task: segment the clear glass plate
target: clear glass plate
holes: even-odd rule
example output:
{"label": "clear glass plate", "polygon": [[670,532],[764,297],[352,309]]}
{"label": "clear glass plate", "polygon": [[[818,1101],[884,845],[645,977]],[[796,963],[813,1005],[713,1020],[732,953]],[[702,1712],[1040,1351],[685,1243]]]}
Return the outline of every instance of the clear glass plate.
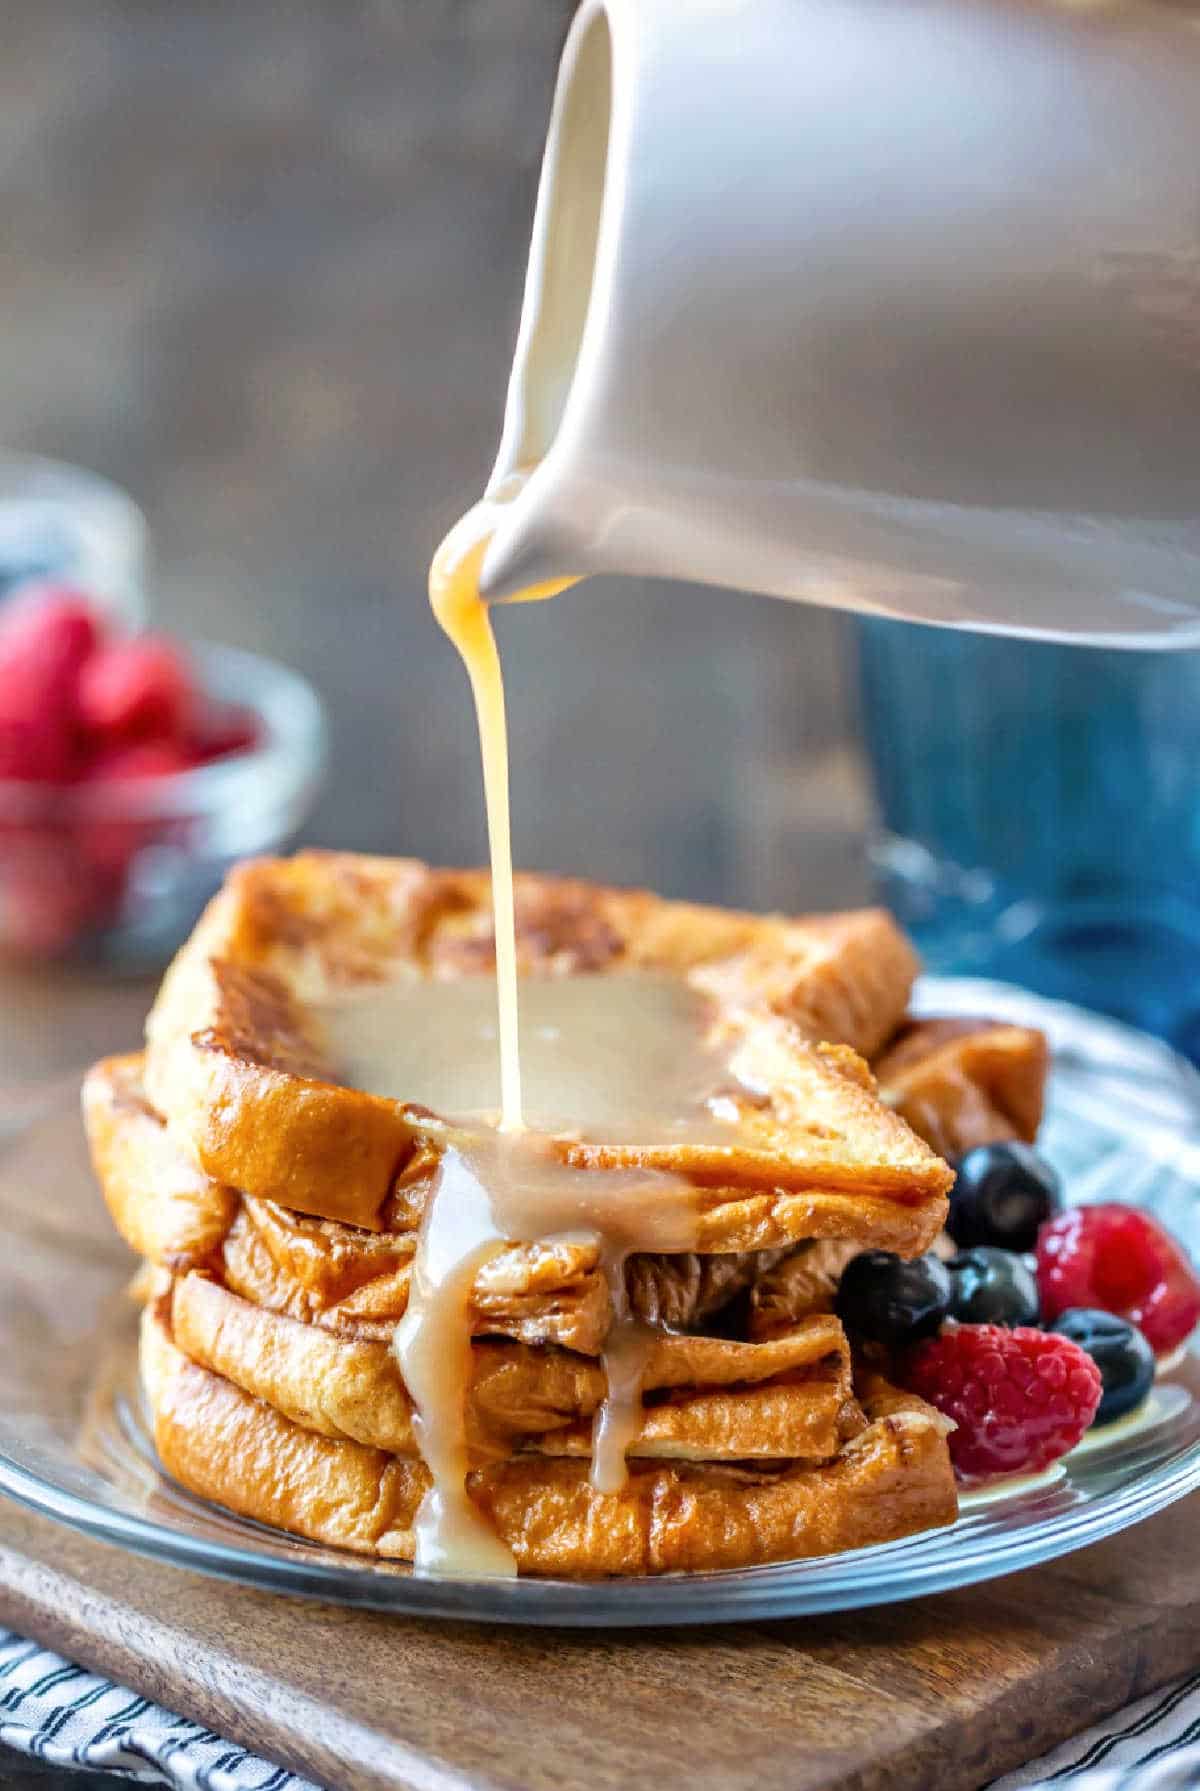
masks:
{"label": "clear glass plate", "polygon": [[[1156,1392],[1152,1421],[1068,1462],[1065,1472],[1031,1485],[998,1488],[987,1499],[969,1503],[953,1527],[838,1556],[739,1571],[595,1582],[427,1578],[299,1541],[223,1512],[189,1495],[158,1470],[136,1392],[133,1310],[124,1295],[130,1259],[113,1235],[86,1163],[73,1088],[58,1087],[13,1104],[0,1174],[0,1231],[6,1245],[0,1269],[0,1489],[32,1508],[94,1536],[200,1571],[285,1592],[427,1616],[582,1627],[731,1621],[872,1606],[961,1586],[1042,1563],[1127,1528],[1200,1486],[1200,1360],[1190,1355]],[[982,1013],[1036,1023],[1049,1033],[1056,1056],[1043,1143],[1075,1200],[1121,1199],[1146,1205],[1195,1249],[1200,1245],[1200,1075],[1159,1044],[1112,1022],[996,984],[929,979],[918,992],[924,1011]]]}

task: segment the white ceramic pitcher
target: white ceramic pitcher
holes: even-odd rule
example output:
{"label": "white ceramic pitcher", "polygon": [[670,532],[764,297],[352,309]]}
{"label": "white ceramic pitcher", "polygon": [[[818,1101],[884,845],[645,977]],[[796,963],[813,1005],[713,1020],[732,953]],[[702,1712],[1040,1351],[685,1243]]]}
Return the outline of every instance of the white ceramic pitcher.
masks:
{"label": "white ceramic pitcher", "polygon": [[744,587],[809,602],[1017,632],[1145,645],[1200,644],[1200,11],[1138,0],[584,0],[565,47],[541,178],[523,312],[492,494],[511,497],[483,567],[489,598],[565,573],[657,574]]}

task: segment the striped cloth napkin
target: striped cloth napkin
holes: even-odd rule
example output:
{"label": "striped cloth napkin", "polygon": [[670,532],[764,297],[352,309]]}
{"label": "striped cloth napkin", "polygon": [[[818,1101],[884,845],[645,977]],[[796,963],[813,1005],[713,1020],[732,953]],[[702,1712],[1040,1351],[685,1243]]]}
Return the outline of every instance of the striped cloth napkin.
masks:
{"label": "striped cloth napkin", "polygon": [[[309,1781],[252,1755],[192,1721],[177,1716],[7,1631],[0,1630],[0,1742],[55,1765],[102,1770],[145,1785],[173,1787],[180,1791],[320,1791]],[[1168,1791],[1193,1791],[1200,1783],[1200,1672],[1163,1688],[1027,1767],[992,1783],[989,1791]]]}
{"label": "striped cloth napkin", "polygon": [[1046,1791],[1063,1786],[1064,1791],[1194,1791],[1200,1784],[1200,1677],[1199,1673],[1181,1678],[1129,1706],[1025,1768],[994,1781],[987,1791]]}
{"label": "striped cloth napkin", "polygon": [[178,1716],[6,1630],[0,1629],[0,1743],[57,1766],[101,1770],[144,1785],[177,1787],[181,1791],[319,1791],[308,1781],[259,1759],[194,1722]]}

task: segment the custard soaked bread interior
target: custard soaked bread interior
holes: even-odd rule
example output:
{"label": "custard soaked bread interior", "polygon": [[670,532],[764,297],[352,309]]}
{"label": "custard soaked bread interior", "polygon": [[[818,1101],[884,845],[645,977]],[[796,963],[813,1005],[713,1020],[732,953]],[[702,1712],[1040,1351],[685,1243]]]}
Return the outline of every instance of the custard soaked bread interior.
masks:
{"label": "custard soaked bread interior", "polygon": [[[882,1060],[904,1041],[913,954],[885,915],[760,919],[547,878],[517,881],[518,944],[527,1014],[556,1047],[554,999],[565,998],[577,1051],[594,990],[597,1058],[611,1057],[628,1027],[628,1055],[680,1046],[658,1080],[673,1091],[665,1112],[646,1102],[622,1067],[598,1072],[610,1095],[551,1141],[575,1211],[625,1202],[619,1220],[529,1236],[520,1223],[469,1263],[459,1311],[465,1354],[455,1381],[464,1503],[522,1572],[584,1574],[733,1566],[882,1541],[953,1517],[956,1500],[941,1418],[857,1365],[831,1303],[842,1265],[864,1247],[915,1255],[935,1241],[950,1170],[879,1097],[859,1047]],[[443,1167],[495,1115],[478,1036],[495,997],[487,878],[412,864],[312,854],[237,872],[170,973],[148,1029],[147,1053],[97,1064],[85,1086],[85,1118],[97,1173],[117,1227],[146,1262],[143,1369],[163,1464],[190,1488],[247,1515],[335,1545],[411,1559],[432,1491],[422,1449],[423,1406],[395,1342],[421,1273],[420,1248]],[[440,995],[462,1042],[460,1072],[433,1083],[410,1039],[377,1066],[362,1045],[407,1018],[436,1056],[452,1048],[434,1006]],[[1010,1099],[992,1083],[993,1100],[963,1106],[994,1126]],[[404,1079],[419,1069],[425,1103],[403,1099]],[[440,1087],[469,1113],[430,1110]],[[910,1042],[899,1062],[912,1075],[923,1053]],[[535,1045],[526,1099],[538,1102]]]}

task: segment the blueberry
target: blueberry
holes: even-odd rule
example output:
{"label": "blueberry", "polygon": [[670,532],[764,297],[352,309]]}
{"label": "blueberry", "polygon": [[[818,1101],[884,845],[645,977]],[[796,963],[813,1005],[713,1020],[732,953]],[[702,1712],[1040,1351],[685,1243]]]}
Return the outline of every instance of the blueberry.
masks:
{"label": "blueberry", "polygon": [[1041,1314],[1036,1278],[1021,1256],[993,1246],[978,1246],[956,1256],[948,1264],[951,1286],[949,1316],[962,1323],[1002,1325],[1012,1327],[1036,1325]]}
{"label": "blueberry", "polygon": [[931,1253],[910,1262],[884,1251],[870,1251],[855,1257],[844,1271],[836,1298],[836,1311],[846,1328],[858,1338],[887,1345],[903,1345],[936,1332],[947,1312],[951,1284],[945,1265]]}
{"label": "blueberry", "polygon": [[967,1153],[958,1164],[957,1180],[951,1192],[947,1230],[962,1250],[981,1244],[994,1245],[1019,1253],[1035,1248],[1039,1227],[1061,1208],[1061,1193],[1058,1175],[1032,1148],[1017,1141],[980,1146]]}
{"label": "blueberry", "polygon": [[1072,1308],[1060,1314],[1050,1329],[1073,1340],[1090,1355],[1100,1370],[1103,1386],[1102,1398],[1093,1422],[1093,1428],[1108,1424],[1134,1410],[1146,1397],[1154,1381],[1155,1357],[1150,1345],[1139,1329],[1126,1320],[1104,1311],[1085,1308]]}

